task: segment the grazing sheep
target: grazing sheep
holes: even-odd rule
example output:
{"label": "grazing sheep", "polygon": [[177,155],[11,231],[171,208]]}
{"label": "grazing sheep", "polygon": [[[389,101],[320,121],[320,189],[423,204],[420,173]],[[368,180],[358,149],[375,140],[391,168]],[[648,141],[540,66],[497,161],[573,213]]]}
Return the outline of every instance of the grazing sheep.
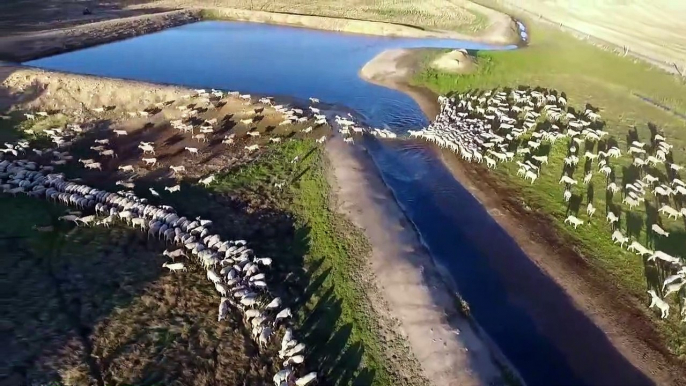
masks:
{"label": "grazing sheep", "polygon": [[662,236],[667,237],[669,236],[669,232],[664,231],[658,224],[653,224],[651,227],[651,229],[654,233],[659,235]]}
{"label": "grazing sheep", "polygon": [[134,171],[134,169],[133,165],[120,165],[119,167],[118,165],[118,170],[125,171],[127,172]]}
{"label": "grazing sheep", "polygon": [[184,256],[182,257],[186,257],[188,256],[184,253],[183,249],[178,249],[173,251],[165,250],[163,253],[163,255],[169,257],[173,260],[178,257]]}
{"label": "grazing sheep", "polygon": [[592,204],[592,203],[589,202],[586,210],[589,217],[589,218],[592,217],[596,210],[595,206],[594,208]]}
{"label": "grazing sheep", "polygon": [[102,171],[102,167],[100,163],[98,162],[92,162],[94,163],[89,163],[84,165],[85,168],[90,169],[97,169]]}
{"label": "grazing sheep", "polygon": [[569,224],[574,226],[575,230],[576,229],[578,225],[583,225],[584,223],[585,222],[581,220],[572,215],[569,215],[564,221],[564,223],[569,223]]}
{"label": "grazing sheep", "polygon": [[178,262],[180,263],[168,263],[164,262],[162,266],[167,268],[171,271],[170,272],[182,270],[185,271],[187,271],[187,269],[184,264],[185,263]]}
{"label": "grazing sheep", "polygon": [[566,189],[563,194],[563,198],[565,202],[569,202],[572,196],[572,194],[570,190]]}
{"label": "grazing sheep", "polygon": [[198,149],[193,147],[185,147],[184,149],[188,151],[191,155],[197,155],[198,153]]}
{"label": "grazing sheep", "polygon": [[298,386],[306,386],[310,384],[316,380],[317,378],[317,373],[315,372],[310,372],[304,376],[299,378],[295,380],[295,385]]}
{"label": "grazing sheep", "polygon": [[652,254],[652,251],[646,248],[638,242],[637,241],[633,241],[627,248],[628,251],[635,252],[640,255],[643,256],[643,255]]}
{"label": "grazing sheep", "polygon": [[173,174],[178,174],[176,173],[184,172],[186,171],[185,166],[181,165],[179,166],[170,166],[170,170],[171,169]]}
{"label": "grazing sheep", "polygon": [[564,182],[566,184],[576,185],[578,182],[575,180],[565,175],[564,176],[563,175],[559,181],[559,185],[560,184]]}
{"label": "grazing sheep", "polygon": [[109,156],[116,159],[117,155],[114,151],[114,150],[109,149],[107,150],[101,151],[99,154],[102,156]]}
{"label": "grazing sheep", "polygon": [[612,240],[615,244],[618,243],[620,244],[620,247],[624,247],[622,246],[629,241],[629,238],[625,236],[618,230],[616,230],[612,235]]}
{"label": "grazing sheep", "polygon": [[206,137],[206,135],[202,133],[191,136],[193,137],[191,138],[199,141],[200,142],[207,142],[208,140]]}
{"label": "grazing sheep", "polygon": [[205,186],[209,186],[215,179],[215,175],[211,175],[207,177],[199,180],[199,183],[203,184]]}
{"label": "grazing sheep", "polygon": [[141,158],[142,161],[148,166],[153,166],[156,164],[157,160],[157,158]]}
{"label": "grazing sheep", "polygon": [[681,264],[681,258],[672,256],[668,254],[661,251],[656,251],[646,260],[650,261],[654,261],[657,258],[668,263],[677,264]]}
{"label": "grazing sheep", "polygon": [[678,283],[668,284],[666,287],[666,291],[664,294],[663,298],[665,298],[669,295],[673,293],[679,292],[681,289],[686,283],[686,281],[683,281],[683,280]]}
{"label": "grazing sheep", "polygon": [[127,131],[123,130],[113,130],[117,137],[122,136],[126,136],[128,135]]}
{"label": "grazing sheep", "polygon": [[174,185],[176,186],[168,187],[163,188],[171,193],[178,192],[181,190],[181,186],[179,185]]}
{"label": "grazing sheep", "polygon": [[647,307],[651,308],[656,307],[660,310],[661,314],[661,318],[663,319],[667,318],[669,314],[669,310],[670,306],[663,300],[659,298],[654,290],[650,290],[646,292],[651,295],[651,304]]}

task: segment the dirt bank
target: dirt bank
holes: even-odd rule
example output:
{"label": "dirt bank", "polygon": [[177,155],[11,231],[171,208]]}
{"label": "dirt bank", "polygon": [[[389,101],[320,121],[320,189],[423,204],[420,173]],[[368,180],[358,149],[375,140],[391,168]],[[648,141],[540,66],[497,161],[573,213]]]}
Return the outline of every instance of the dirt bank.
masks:
{"label": "dirt bank", "polygon": [[[592,266],[572,243],[557,234],[551,220],[543,213],[532,213],[517,197],[517,193],[505,184],[498,181],[477,165],[465,165],[450,152],[442,152],[442,159],[459,182],[486,208],[496,222],[511,236],[526,255],[564,290],[577,308],[584,312],[596,326],[602,330],[615,348],[633,365],[657,384],[686,384],[683,364],[669,353],[650,320],[644,305],[638,303],[615,286],[605,273]],[[375,83],[403,91],[401,77],[392,75],[397,68],[399,74],[411,74],[413,69],[404,67],[403,63],[411,63],[411,59],[398,60],[404,56],[385,53],[379,56],[385,60],[373,60],[379,67],[370,67],[366,77],[375,79]],[[425,109],[438,109],[435,99],[429,102],[424,96],[416,101]],[[418,93],[407,93],[414,98]],[[498,249],[493,244],[491,249]]]}
{"label": "dirt bank", "polygon": [[421,364],[425,377],[434,385],[487,385],[502,382],[500,371],[494,361],[489,349],[462,315],[457,311],[454,297],[442,281],[435,265],[375,168],[374,164],[362,148],[345,144],[341,138],[336,137],[327,142],[326,150],[332,166],[331,182],[334,187],[337,210],[348,217],[355,225],[363,229],[372,247],[371,266],[379,290],[387,305],[391,316],[399,321],[401,335],[406,337],[412,351]]}
{"label": "dirt bank", "polygon": [[142,82],[63,73],[13,65],[0,66],[0,111],[15,105],[22,105],[14,107],[49,110],[57,109],[71,115],[86,114],[89,110],[105,106],[117,106],[120,111],[138,111],[152,104],[175,99],[192,91],[180,87],[160,85]]}
{"label": "dirt bank", "polygon": [[17,62],[21,62],[84,48],[150,33],[200,20],[199,13],[192,11],[182,10],[143,15],[97,22],[73,27],[55,29],[7,36],[0,38],[0,59]]}

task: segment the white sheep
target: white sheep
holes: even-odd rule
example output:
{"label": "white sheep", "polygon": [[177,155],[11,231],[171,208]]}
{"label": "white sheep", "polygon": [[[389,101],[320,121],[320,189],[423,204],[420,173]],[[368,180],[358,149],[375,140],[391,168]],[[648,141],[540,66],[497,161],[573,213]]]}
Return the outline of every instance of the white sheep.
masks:
{"label": "white sheep", "polygon": [[215,175],[211,175],[207,177],[199,180],[199,184],[200,183],[207,187],[208,186],[215,180]]}
{"label": "white sheep", "polygon": [[157,160],[157,158],[141,158],[141,159],[145,164],[149,166],[153,166],[156,164]]}
{"label": "white sheep", "polygon": [[652,254],[652,251],[646,248],[638,242],[633,240],[627,248],[628,251],[635,252],[640,255],[643,256],[643,255]]}
{"label": "white sheep", "polygon": [[188,151],[191,155],[197,155],[198,153],[198,149],[193,147],[185,147],[184,149]]}
{"label": "white sheep", "polygon": [[292,357],[291,357],[284,361],[282,365],[285,367],[291,366],[295,364],[302,364],[304,361],[304,356],[302,355],[297,355]]}
{"label": "white sheep", "polygon": [[657,258],[668,263],[679,264],[681,264],[681,258],[679,257],[672,256],[668,254],[661,251],[656,251],[646,260],[651,261],[653,261]]}
{"label": "white sheep", "polygon": [[666,302],[660,298],[658,296],[654,290],[650,290],[646,292],[651,295],[651,302],[649,308],[657,307],[661,312],[661,318],[663,319],[667,318],[669,314],[669,310],[670,306]]}
{"label": "white sheep", "polygon": [[569,202],[569,201],[572,197],[572,192],[569,191],[569,189],[565,189],[564,193],[562,194],[562,198],[566,201],[564,202]]}
{"label": "white sheep", "polygon": [[317,379],[317,373],[315,372],[310,372],[304,376],[299,378],[295,380],[295,385],[298,386],[306,386],[313,382]]}
{"label": "white sheep", "polygon": [[221,278],[216,272],[211,269],[208,269],[206,273],[207,277],[207,279],[213,282],[214,283],[219,283],[221,282]]}
{"label": "white sheep", "polygon": [[612,235],[612,240],[615,244],[618,243],[620,244],[620,247],[624,247],[622,246],[629,241],[629,238],[625,236],[618,230],[616,230]]}
{"label": "white sheep", "polygon": [[170,166],[170,170],[171,169],[173,174],[178,174],[176,173],[184,172],[186,171],[185,166],[181,165],[179,166]]}
{"label": "white sheep", "polygon": [[169,191],[169,193],[179,192],[181,190],[181,186],[179,185],[174,185],[176,186],[168,187],[163,188],[168,191]]}
{"label": "white sheep", "polygon": [[94,163],[89,163],[84,165],[85,168],[90,169],[95,169],[102,170],[102,166],[101,163],[97,162],[92,162]]}
{"label": "white sheep", "polygon": [[171,271],[170,272],[182,270],[185,271],[187,271],[187,269],[184,264],[185,263],[178,262],[180,263],[169,263],[165,262],[162,266],[167,268]]}
{"label": "white sheep", "polygon": [[587,213],[590,219],[596,211],[596,209],[597,208],[593,207],[592,203],[589,202],[586,209]]}
{"label": "white sheep", "polygon": [[666,286],[666,290],[663,297],[664,298],[673,293],[680,291],[682,287],[686,284],[686,281],[680,281],[682,282],[669,284]]}
{"label": "white sheep", "polygon": [[188,256],[184,253],[183,249],[178,249],[173,251],[165,250],[163,253],[163,255],[170,257],[173,261],[176,257],[182,257],[180,256],[186,257]]}
{"label": "white sheep", "polygon": [[576,185],[578,183],[576,180],[569,177],[565,175],[563,175],[559,181],[559,185],[560,184],[564,182],[566,184]]}
{"label": "white sheep", "polygon": [[585,222],[581,220],[572,215],[569,215],[564,221],[564,223],[569,223],[569,224],[574,226],[575,230],[576,229],[578,225],[583,225],[584,223]]}
{"label": "white sheep", "polygon": [[675,209],[667,205],[663,205],[658,211],[660,213],[667,213],[668,217],[670,218],[673,216],[675,220],[682,215],[681,214],[681,213]]}
{"label": "white sheep", "polygon": [[652,231],[656,234],[660,235],[661,236],[667,237],[669,236],[669,232],[667,232],[661,228],[658,224],[653,224],[651,227]]}

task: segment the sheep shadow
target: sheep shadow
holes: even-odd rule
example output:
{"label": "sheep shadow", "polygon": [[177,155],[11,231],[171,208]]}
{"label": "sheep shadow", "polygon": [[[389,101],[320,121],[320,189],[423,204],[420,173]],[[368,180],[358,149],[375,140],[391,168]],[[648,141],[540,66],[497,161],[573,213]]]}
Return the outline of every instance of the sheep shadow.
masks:
{"label": "sheep shadow", "polygon": [[638,240],[644,225],[644,220],[642,216],[638,213],[632,212],[627,212],[626,217],[626,226],[627,236]]}
{"label": "sheep shadow", "polygon": [[[67,208],[42,201],[24,197],[3,199],[1,204],[5,218],[14,220],[12,228],[0,230],[0,247],[3,251],[2,268],[8,275],[13,294],[10,298],[12,303],[2,317],[14,326],[11,333],[6,336],[7,350],[0,360],[0,368],[11,369],[12,377],[22,384],[47,383],[62,379],[59,374],[68,369],[76,371],[88,382],[103,384],[106,372],[101,361],[94,356],[99,348],[94,340],[99,324],[108,319],[114,309],[125,309],[162,275],[162,260],[159,256],[159,242],[147,240],[145,236],[130,229],[115,227],[110,229],[78,228],[57,219]],[[35,225],[52,227],[51,231],[39,233],[30,228]],[[9,242],[5,237],[24,235]]]}

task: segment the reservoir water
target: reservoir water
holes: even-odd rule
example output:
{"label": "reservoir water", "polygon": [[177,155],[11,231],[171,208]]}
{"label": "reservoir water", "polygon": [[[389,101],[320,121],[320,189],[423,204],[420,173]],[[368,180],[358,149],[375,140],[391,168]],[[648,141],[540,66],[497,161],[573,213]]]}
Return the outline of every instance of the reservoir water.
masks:
{"label": "reservoir water", "polygon": [[[529,385],[635,385],[651,383],[612,347],[606,336],[581,313],[561,289],[532,263],[471,194],[456,181],[432,149],[420,144],[403,141],[384,142],[371,138],[364,141],[381,174],[434,258],[449,274],[450,280],[468,303],[477,322],[511,362]],[[302,98],[317,97],[323,101],[353,109],[372,127],[386,126],[399,133],[428,124],[415,102],[405,94],[368,83],[358,77],[359,69],[377,54],[388,48],[434,47],[480,49],[498,48],[474,43],[435,39],[403,39],[343,34],[278,26],[232,22],[201,22],[127,40],[37,60],[26,64],[49,69],[203,88],[213,88],[261,94]]]}

